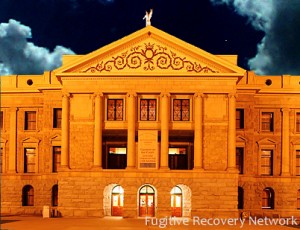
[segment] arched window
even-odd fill
[[[274,209],[274,192],[272,188],[266,188],[263,190],[262,197],[262,208],[265,209]]]
[[[34,190],[32,186],[31,185],[27,185],[23,187],[22,192],[22,206],[33,206],[34,204]]]
[[[238,209],[243,209],[244,207],[244,191],[242,187],[238,186]]]
[[[123,214],[124,196],[124,190],[119,184],[112,189],[112,216],[122,216]]]
[[[152,217],[155,215],[154,211],[155,203],[154,205],[155,199],[155,193],[154,189],[150,186],[148,185],[144,185],[139,191],[139,216],[143,217],[147,216]]]
[[[176,186],[171,190],[171,207],[172,211],[171,216],[182,217],[182,191],[180,187]]]
[[[58,186],[57,184],[53,186],[52,189],[52,206],[58,206]]]
[[[297,192],[297,209],[300,209],[300,188]]]

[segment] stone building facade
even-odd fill
[[[68,216],[118,216],[129,217],[162,216],[238,217],[242,211],[258,216],[298,216],[300,208],[300,76],[258,76],[237,66],[237,55],[213,55],[189,44],[154,27],[148,26],[132,34],[86,55],[69,55],[64,57],[62,67],[40,75],[1,76],[1,213],[18,214],[41,214],[44,205],[50,206],[53,215]]]

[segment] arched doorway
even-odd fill
[[[154,217],[155,197],[155,193],[154,189],[150,186],[148,185],[146,185],[142,187],[141,188],[139,191],[139,216],[144,217],[148,216],[149,217]]]
[[[182,217],[182,191],[180,187],[176,186],[171,190],[171,207],[172,211],[171,216],[180,217]]]
[[[122,216],[123,214],[124,195],[124,190],[119,184],[112,189],[112,196],[111,194],[112,200],[111,198],[112,205],[111,203],[112,209],[112,216]]]

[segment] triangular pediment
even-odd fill
[[[232,76],[243,76],[246,71],[221,56],[211,54],[203,50],[185,42],[152,26],[148,26],[132,34],[99,49],[89,54],[74,56],[67,58],[68,62],[54,71],[57,76],[61,76],[80,75],[146,75],[160,75],[164,74],[169,75],[185,75],[194,74],[215,75],[226,74]]]
[[[28,137],[24,139],[23,138],[22,143],[38,143],[41,141],[39,139],[32,137]]]
[[[257,141],[257,144],[260,145],[275,145],[276,143],[276,141],[272,139],[268,138],[264,138],[262,139]]]

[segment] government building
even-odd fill
[[[181,40],[150,25],[86,55],[64,55],[62,67],[40,75],[14,75],[1,77],[1,214],[32,214],[41,215],[45,206],[50,207],[51,216],[101,217],[120,216],[127,218],[152,217],[238,217],[243,213],[253,216],[281,217],[300,216],[300,76],[258,76],[237,66],[237,55],[214,55]]]

